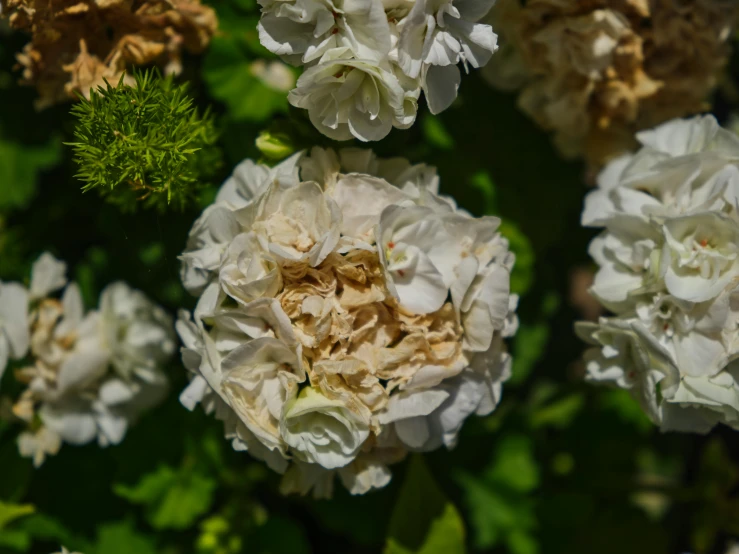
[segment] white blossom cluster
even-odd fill
[[[76,283],[67,284],[65,263],[44,252],[33,266],[29,290],[19,283],[0,283],[0,379],[7,366],[8,357],[26,362],[14,371],[15,380],[26,387],[13,404],[12,415],[26,424],[27,429],[18,436],[20,454],[32,458],[38,468],[48,455],[56,455],[63,442],[80,445],[96,440],[101,447],[121,442],[129,426],[138,415],[161,399],[168,386],[161,367],[176,350],[172,322],[166,313],[143,295],[122,282],[113,283],[103,290],[97,310],[85,312],[79,288]],[[60,299],[52,295],[64,288]]]
[[[406,129],[414,123],[421,90],[425,95],[430,111],[435,114],[444,110],[455,100],[461,79],[458,64],[475,68],[484,66],[497,48],[497,37],[490,26],[479,22],[491,8],[496,0],[259,0],[263,13],[258,27],[261,44],[293,65],[306,67],[288,98],[293,106],[308,109],[311,120],[318,130],[334,140],[347,140],[355,137],[363,141],[381,140],[393,127]]]
[[[182,312],[176,326],[183,343],[183,362],[193,376],[180,401],[190,410],[198,403],[225,423],[226,434],[236,450],[246,450],[283,475],[282,491],[330,497],[336,474],[353,495],[386,485],[391,477],[388,466],[411,452],[454,446],[461,426],[469,414],[488,415],[499,402],[502,382],[509,376],[511,361],[502,338],[516,332],[516,297],[509,292],[510,270],[515,260],[506,241],[497,233],[498,217],[473,218],[439,193],[435,168],[410,164],[404,159],[377,159],[371,151],[355,149],[335,151],[314,148],[309,155],[301,152],[272,168],[247,160],[241,163],[194,225],[181,261],[184,287],[200,297],[193,315]]]
[[[591,242],[589,253],[599,266],[591,293],[616,316],[578,325],[579,335],[595,346],[586,353],[587,375],[593,381],[606,382],[631,391],[654,422],[662,429],[705,433],[720,422],[739,430],[739,157],[739,137],[720,127],[712,115],[685,120],[675,120],[637,135],[642,149],[609,164],[600,175],[597,189],[587,195],[581,224],[605,230]]]

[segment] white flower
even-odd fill
[[[48,252],[44,252],[33,264],[31,275],[30,294],[31,300],[36,300],[47,296],[65,286],[67,282],[66,277],[66,264],[56,259]]]
[[[458,213],[452,213],[447,204],[438,204],[433,208],[403,204],[389,206],[381,213],[376,231],[380,259],[387,272],[388,289],[398,298],[401,305],[416,313],[428,313],[438,310],[451,292],[455,307],[463,313],[463,318],[469,320],[468,333],[482,333],[484,337],[479,340],[468,334],[474,350],[487,350],[494,328],[500,328],[508,310],[509,282],[510,277],[508,269],[513,263],[513,258],[507,251],[507,243],[495,241],[495,231],[499,223],[499,219],[488,217],[477,220]],[[502,256],[489,266],[496,253]]]
[[[247,159],[237,165],[232,174],[224,183],[218,192],[215,203],[219,204],[223,203],[233,210],[247,206],[273,182],[276,181],[285,187],[293,186],[298,183],[297,170],[297,164],[301,157],[299,152],[272,167],[255,163],[251,160]]]
[[[360,448],[369,435],[369,423],[339,400],[331,399],[312,387],[305,387],[296,398],[287,404],[280,426],[280,430],[285,442],[293,448],[297,456],[309,463],[316,463],[328,469],[343,467],[352,461]]]
[[[214,272],[218,269],[222,255],[231,239],[238,234],[238,223],[232,209],[224,203],[218,203],[209,206],[195,223],[190,231],[186,251],[179,257],[182,262],[180,276],[184,287],[193,294],[202,292],[211,280]]]
[[[24,287],[18,283],[6,283],[0,282],[0,379],[1,381],[9,359],[20,359],[25,355],[29,347],[28,312],[28,293]]]
[[[490,26],[478,22],[490,9],[494,0],[260,0],[262,15],[258,26],[260,39],[264,46],[290,63],[304,66],[304,71],[288,98],[294,106],[308,109],[311,121],[321,133],[335,140],[348,140],[353,137],[363,141],[381,140],[394,128],[407,129],[415,121],[421,90],[425,93],[430,112],[437,114],[450,106],[456,97],[461,80],[458,63],[476,68],[485,65],[497,47],[497,37]]]
[[[245,304],[262,297],[273,297],[282,285],[280,272],[275,258],[267,250],[267,245],[260,244],[260,237],[253,232],[237,235],[231,243],[224,254],[219,273],[219,280],[225,293],[241,304]]]
[[[62,439],[57,433],[45,427],[42,427],[35,432],[23,431],[18,438],[18,445],[20,456],[31,458],[33,462],[34,467],[38,468],[43,464],[47,456],[55,456],[59,451],[62,444]]]
[[[319,264],[335,246],[338,241],[340,214],[334,201],[324,195],[317,183],[306,182],[290,188],[283,188],[275,184],[268,188],[258,201],[244,209],[239,215],[241,225],[257,234],[264,248],[278,259],[295,262],[307,261],[314,266]]]
[[[224,422],[225,436],[236,450],[248,452],[284,475],[281,490],[330,497],[335,477],[354,495],[387,485],[391,476],[389,465],[398,462],[411,450],[424,451],[455,446],[462,424],[471,414],[489,414],[499,402],[502,384],[509,376],[511,364],[503,339],[515,333],[517,297],[510,294],[510,271],[515,260],[499,233],[497,217],[474,218],[457,207],[453,200],[438,196],[438,176],[433,168],[401,159],[381,160],[368,151],[349,149],[338,152],[314,148],[309,155],[301,154],[282,175],[244,161],[219,193],[219,203],[233,224],[226,239],[195,244],[199,260],[219,260],[218,271],[208,269],[194,316],[182,312],[176,328],[183,341],[182,359],[192,379],[179,398],[190,411],[198,404]],[[192,251],[182,256],[184,265],[191,264]],[[203,215],[193,226],[202,235]]]
[[[400,66],[405,73],[412,78],[423,76],[423,88],[432,113],[439,113],[447,108],[455,98],[460,81],[460,73],[456,66],[459,62],[477,68],[484,66],[497,49],[497,36],[489,25],[477,23],[490,9],[496,0],[416,0],[403,25],[398,46],[398,57]]]
[[[720,128],[712,116],[672,121],[637,136],[643,146],[636,154],[613,161],[598,178],[598,189],[587,196],[582,221],[584,225],[606,228],[591,244],[589,252],[599,266],[591,292],[617,316],[580,328],[583,337],[599,347],[585,354],[590,380],[606,381],[630,390],[662,430],[706,432],[718,421],[739,429],[739,399],[736,379],[739,354],[739,313],[736,309],[739,271],[739,138]]]
[[[355,137],[363,141],[380,140],[386,136],[393,127],[408,128],[415,118],[415,110],[407,111],[405,92],[398,79],[387,64],[370,59],[354,58],[348,49],[337,48],[327,53],[318,64],[306,70],[297,81],[297,87],[287,95],[290,103],[297,107],[308,109],[311,121],[320,132],[335,140],[346,140]]]
[[[18,317],[30,339],[31,364],[16,371],[17,380],[29,386],[21,393],[13,408],[14,414],[27,423],[29,429],[20,434],[18,442],[21,455],[32,457],[36,466],[41,465],[47,455],[56,454],[62,443],[85,444],[95,440],[102,446],[118,444],[135,418],[162,398],[166,388],[166,380],[161,370],[174,350],[173,334],[169,317],[141,293],[122,283],[115,283],[104,290],[100,299],[100,311],[85,312],[79,287],[72,282],[65,289],[61,299],[32,296],[31,310],[26,319]],[[33,295],[48,294],[64,284],[64,264],[44,254],[34,265],[32,280]],[[18,294],[15,299],[24,298],[23,311],[29,309],[24,295]],[[0,302],[0,310],[12,307],[12,303]]]
[[[673,218],[665,222],[664,227],[665,242],[662,253],[661,268],[667,290],[673,295],[684,300],[699,302],[709,300],[719,294],[734,279],[739,276],[739,222],[721,214],[708,212],[701,214]]]
[[[294,399],[297,393],[297,384],[305,380],[305,374],[298,357],[299,353],[287,347],[284,342],[274,338],[263,337],[244,343],[225,356],[222,362],[223,375],[221,388],[228,403],[234,410],[247,428],[270,450],[278,449],[284,453],[286,449],[280,433],[280,424],[286,404]]]
[[[358,57],[380,60],[390,51],[390,34],[387,18],[380,2],[357,0],[260,0],[263,14],[258,25],[260,40],[265,47],[274,53],[282,56],[291,63],[309,63],[319,58],[332,48],[347,47]]]
[[[121,377],[126,378],[136,376],[146,380],[154,380],[154,374],[173,354],[175,347],[171,319],[162,308],[154,304],[141,292],[133,289],[123,282],[116,282],[106,287],[101,294],[99,308],[102,328],[105,335],[106,348],[111,352],[111,364]]]

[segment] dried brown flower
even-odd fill
[[[341,397],[345,391],[350,398],[359,398],[363,405],[376,412],[385,407],[390,392],[399,385],[407,383],[422,367],[432,366],[453,376],[469,364],[462,351],[462,330],[451,303],[446,303],[438,312],[422,315],[410,315],[403,312],[388,291],[377,253],[357,249],[345,255],[331,254],[318,266],[314,268],[303,262],[285,265],[282,269],[283,289],[277,297],[303,347],[303,355],[312,363],[308,364],[310,381],[319,383],[322,391]],[[380,379],[387,381],[387,391],[380,383]]]
[[[11,27],[29,32],[33,37],[17,57],[23,71],[22,83],[35,86],[39,91],[38,109],[75,97],[77,92],[87,96],[90,89],[102,85],[105,78],[112,83],[117,82],[127,69],[134,65],[155,64],[163,68],[165,73],[179,73],[181,69],[181,56],[183,51],[198,53],[205,49],[217,28],[217,20],[214,10],[200,4],[199,0],[0,0],[1,15],[8,18]]]
[[[705,111],[708,107],[707,101],[728,58],[731,30],[739,12],[739,3],[732,0],[529,0],[523,5],[517,0],[500,0],[493,13],[495,29],[503,35],[504,51],[496,55],[486,69],[488,79],[501,88],[521,89],[519,104],[541,127],[554,132],[556,145],[568,157],[583,156],[594,168],[633,147],[635,131],[654,126],[666,120]]]

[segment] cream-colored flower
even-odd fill
[[[318,130],[333,140],[347,140],[353,137],[363,141],[382,140],[393,127],[408,128],[415,119],[415,104],[406,102],[406,91],[388,63],[370,59],[353,57],[352,52],[345,48],[336,48],[326,53],[318,64],[307,69],[298,79],[296,88],[289,93],[288,98],[292,105],[309,110],[309,117]]]
[[[221,382],[221,388],[228,403],[251,432],[270,450],[277,449],[284,453],[287,449],[280,430],[283,412],[288,404],[293,401],[297,393],[298,384],[305,380],[305,374],[299,358],[300,349],[292,350],[281,341],[275,338],[263,337],[246,342],[229,353],[224,358],[221,366],[223,374]]]
[[[739,356],[739,313],[736,307],[739,282],[739,139],[719,127],[712,115],[668,122],[637,137],[644,147],[634,154],[609,163],[598,179],[598,188],[587,196],[582,218],[583,225],[605,228],[592,242],[589,251],[599,268],[590,292],[617,317],[601,318],[597,324],[584,324],[579,328],[583,339],[596,346],[585,354],[589,380],[607,382],[631,391],[654,422],[663,430],[706,432],[719,422],[739,428],[739,399],[736,379]]]
[[[316,463],[327,469],[332,469],[345,466],[351,462],[369,435],[369,423],[339,400],[329,398],[312,387],[305,387],[298,396],[287,404],[280,425],[281,434],[286,443],[290,445],[297,456],[308,463]]]
[[[28,314],[28,293],[24,287],[18,283],[0,283],[0,379],[1,381],[9,359],[20,359],[25,355],[29,347]]]
[[[20,454],[33,458],[35,466],[41,465],[47,455],[55,455],[62,443],[85,444],[95,440],[102,446],[120,443],[129,426],[138,415],[161,399],[166,388],[166,380],[161,369],[173,352],[174,346],[171,322],[162,309],[152,303],[141,293],[122,283],[115,283],[104,290],[100,300],[100,311],[85,312],[79,288],[74,282],[64,290],[61,300],[43,296],[64,284],[64,264],[45,254],[34,264],[30,296],[33,300],[26,327],[30,337],[30,362],[15,372],[16,379],[27,387],[16,400],[12,412],[29,427],[18,439]]]
[[[474,218],[438,194],[438,178],[434,168],[400,159],[380,160],[367,150],[349,149],[338,152],[316,148],[285,163],[285,170],[269,170],[245,161],[219,192],[218,207],[230,225],[220,240],[210,240],[204,220],[211,208],[194,224],[195,236],[205,237],[181,259],[187,267],[193,259],[219,261],[219,271],[205,270],[202,291],[193,316],[183,312],[176,326],[185,346],[181,355],[192,380],[179,399],[188,410],[198,404],[224,422],[225,436],[236,450],[249,452],[283,475],[282,491],[330,496],[336,476],[353,495],[385,486],[390,479],[389,464],[398,462],[410,451],[453,447],[466,417],[490,413],[499,402],[502,383],[509,377],[511,363],[503,339],[515,333],[517,298],[509,293],[510,271],[514,261],[506,240],[497,233],[498,218]],[[185,271],[182,278],[187,284],[192,273]]]
[[[485,69],[486,76],[496,87],[520,90],[519,106],[543,128],[553,132],[556,145],[565,156],[583,156],[595,169],[634,147],[634,133],[671,119],[705,111],[710,96],[728,59],[733,26],[739,14],[736,3],[719,0],[704,0],[686,3],[637,0],[570,0],[535,0],[524,3],[514,0],[499,0],[491,13],[491,21],[501,36],[502,50]]]
[[[262,15],[258,27],[261,42],[268,49],[293,64],[309,63],[320,58],[328,51],[334,48],[348,48],[359,58],[380,60],[390,49],[390,33],[386,15],[380,2],[357,0],[260,0]]]
[[[317,183],[305,182],[291,188],[283,188],[273,183],[265,192],[258,201],[239,212],[238,217],[243,228],[252,230],[263,243],[266,250],[279,259],[291,262],[307,261],[313,266],[318,265],[333,249],[338,242],[340,213],[334,201],[324,195]]]
[[[168,74],[179,74],[182,70],[181,59],[183,52],[198,53],[204,50],[215,33],[218,24],[214,10],[196,0],[148,0],[135,5],[123,0],[84,0],[71,4],[56,0],[39,5],[30,0],[3,0],[0,4],[0,17],[7,18],[11,28],[22,30],[32,34],[31,40],[16,57],[23,70],[23,83],[35,86],[39,93],[38,108],[45,108],[57,103],[76,99],[78,95],[89,96],[90,90],[105,85],[105,80],[115,84],[134,66],[157,64]]]

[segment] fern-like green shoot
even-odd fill
[[[68,145],[74,148],[74,159],[80,167],[76,177],[84,182],[83,191],[97,189],[109,200],[130,211],[141,205],[163,209],[168,207],[183,208],[218,170],[222,162],[221,152],[216,145],[218,135],[213,118],[207,109],[201,116],[186,90],[186,85],[176,85],[170,77],[162,78],[157,71],[134,73],[135,86],[126,85],[122,77],[115,87],[108,83],[91,92],[89,101],[84,99],[72,107],[72,114],[78,119],[74,133],[76,141]]]

